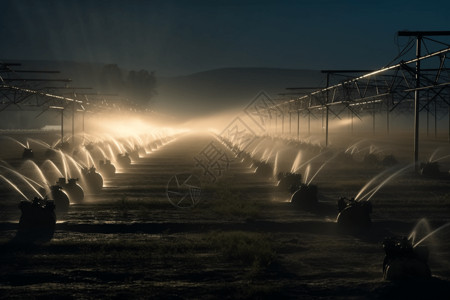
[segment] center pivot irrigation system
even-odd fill
[[[126,112],[140,112],[149,111],[148,107],[146,108],[116,94],[104,94],[92,92],[90,87],[76,87],[70,86],[71,79],[42,78],[48,74],[59,74],[59,71],[37,70],[22,70],[16,68],[21,66],[21,63],[5,63],[0,61],[0,112],[11,111],[37,111],[36,118],[50,110],[60,111],[61,115],[61,141],[64,137],[64,117],[70,114],[72,122],[72,140],[75,136],[75,114],[81,114],[82,118],[82,130],[84,133],[85,113],[111,112],[115,111]],[[28,78],[22,78],[23,74],[28,74]]]
[[[435,39],[435,37],[450,36],[450,31],[399,31],[398,37],[408,37],[409,41],[393,62],[378,70],[322,70],[326,77],[326,85],[322,87],[301,87],[287,88],[290,92],[281,94],[274,104],[263,108],[268,116],[275,115],[275,128],[269,129],[271,134],[284,136],[285,115],[289,115],[289,137],[293,138],[292,127],[292,114],[297,114],[297,138],[300,139],[300,117],[306,117],[308,121],[308,136],[310,132],[311,115],[316,118],[319,113],[322,117],[322,123],[325,133],[325,146],[329,145],[329,117],[340,119],[345,112],[350,118],[352,127],[354,117],[361,119],[362,115],[369,113],[373,119],[373,128],[375,132],[375,115],[381,113],[386,115],[386,129],[389,134],[391,112],[414,114],[414,160],[417,168],[419,157],[419,116],[422,111],[427,112],[427,134],[429,114],[434,115],[436,136],[438,116],[444,117],[448,116],[449,122],[448,133],[450,142],[450,69],[446,67],[446,58],[450,51],[450,45]],[[7,110],[40,110],[36,117],[49,110],[61,110],[61,135],[64,136],[64,115],[67,110],[72,116],[72,136],[74,136],[74,122],[76,113],[82,113],[84,131],[84,117],[86,112],[123,111],[140,112],[149,110],[119,96],[85,92],[86,88],[69,86],[71,79],[49,79],[41,78],[35,74],[57,74],[57,71],[15,70],[21,64],[0,62],[0,112]],[[415,55],[407,60],[405,58],[415,46]],[[59,82],[63,86],[44,86],[50,82]],[[277,128],[277,118],[281,117],[281,133]],[[28,74],[31,78],[22,79],[20,73]]]
[[[361,119],[362,114],[371,114],[373,119],[373,130],[375,130],[375,115],[382,113],[386,115],[386,130],[389,135],[391,113],[395,110],[405,113],[414,112],[414,161],[418,166],[419,154],[419,116],[421,111],[427,111],[427,133],[428,131],[428,117],[430,113],[434,115],[435,121],[435,134],[436,136],[438,114],[448,115],[449,121],[449,142],[450,136],[450,69],[446,67],[446,58],[450,51],[450,45],[433,38],[437,36],[450,36],[450,31],[399,31],[398,37],[409,37],[409,41],[394,62],[383,68],[376,70],[322,70],[326,75],[326,86],[321,88],[302,87],[288,88],[289,92],[281,94],[275,105],[266,107],[267,113],[282,117],[281,135],[285,135],[284,128],[285,115],[289,115],[289,135],[292,135],[291,128],[292,114],[297,114],[297,138],[300,138],[300,118],[305,115],[308,119],[308,134],[310,134],[310,117],[321,113],[323,126],[325,130],[325,145],[328,146],[328,125],[330,115],[340,120],[343,113],[350,114],[352,129],[354,116]],[[415,56],[407,60],[401,60],[415,47]],[[274,135],[280,135],[275,125]]]

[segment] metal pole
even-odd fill
[[[61,145],[62,145],[64,137],[64,117],[63,112],[64,114],[64,109],[61,109]]]
[[[419,172],[419,108],[419,98],[420,76],[420,60],[416,60],[415,85],[416,88],[414,94],[414,156],[415,170]],[[421,44],[422,36],[418,34],[416,42],[416,58],[419,58],[421,55]]]
[[[375,135],[375,107],[373,107],[372,115],[373,121],[373,135]]]
[[[271,135],[272,131],[272,118],[270,114],[270,117],[268,121],[268,134]]]
[[[329,108],[327,104],[326,109],[326,136],[325,145],[327,148],[328,144],[328,131],[329,125],[328,127],[329,119]]]
[[[284,122],[285,118],[283,113],[281,116],[281,134],[284,135]]]
[[[354,126],[354,117],[352,112],[351,115],[351,133],[353,136],[353,132],[355,132],[353,130],[354,128],[353,124]]]
[[[387,103],[386,119],[386,125],[387,135],[389,135],[390,131],[390,114],[389,103]]]
[[[325,120],[325,116],[323,108],[321,111],[321,115],[322,119],[321,117],[322,125],[322,132],[324,132],[325,125],[324,127]]]
[[[300,111],[297,111],[297,140],[300,140]],[[450,105],[449,107],[449,112],[450,110]]]
[[[278,114],[276,114],[275,117],[275,126],[274,133],[276,136],[277,132],[277,125],[278,121],[277,123],[278,119]]]
[[[291,118],[292,120],[291,116],[291,113],[289,110],[289,135],[291,138]]]
[[[75,101],[73,101],[72,114],[72,147],[75,147]]]
[[[329,131],[328,133],[329,127],[329,105],[328,107],[329,99],[329,92],[327,88],[326,95],[326,131],[325,129],[326,133],[325,146],[328,147],[328,137]],[[329,86],[329,79],[330,73],[327,73],[326,87],[328,88]]]
[[[83,111],[82,118],[82,124],[83,140],[83,144],[85,140],[85,111]]]
[[[311,114],[312,113],[308,112],[308,136],[312,135],[311,134]]]
[[[348,117],[351,121],[352,116],[352,112],[350,110],[346,111],[348,112]],[[350,121],[348,128],[349,133],[351,133],[351,123]]]
[[[437,139],[437,102],[435,99],[434,104],[434,127],[435,133],[434,131],[435,139]]]

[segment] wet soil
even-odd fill
[[[16,199],[5,199],[1,205],[0,224],[0,297],[6,299],[41,298],[122,298],[201,299],[368,299],[447,299],[450,292],[450,234],[446,230],[426,241],[431,253],[429,262],[433,275],[431,280],[412,282],[387,282],[382,279],[382,265],[384,254],[381,243],[385,236],[408,235],[420,219],[425,218],[433,229],[450,222],[450,182],[445,178],[425,178],[409,171],[387,183],[373,198],[372,226],[370,230],[353,233],[338,231],[335,221],[337,213],[336,200],[341,196],[354,196],[365,183],[386,168],[381,166],[354,162],[331,161],[314,180],[319,190],[319,206],[314,210],[303,210],[291,206],[289,192],[277,190],[274,179],[257,177],[250,164],[240,161],[211,135],[194,133],[183,135],[140,158],[108,181],[100,194],[87,194],[83,203],[72,205],[67,213],[59,215],[54,237],[50,242],[41,244],[22,243],[15,240],[19,215]],[[169,202],[167,192],[169,182],[175,174],[193,174],[200,179],[201,199],[195,207],[179,209]],[[194,160],[211,141],[231,159],[214,184]],[[293,161],[295,154],[280,158],[280,170]],[[13,154],[8,153],[5,158],[18,166]]]

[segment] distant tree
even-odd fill
[[[112,93],[116,93],[127,97],[130,102],[133,103],[145,106],[149,106],[151,102],[152,97],[156,95],[156,77],[154,72],[149,73],[147,70],[133,71],[128,72],[125,79],[122,71],[117,64],[108,64],[103,67],[99,77],[99,82],[102,92]]]
[[[156,95],[156,78],[154,72],[149,73],[147,70],[141,70],[139,71],[130,71],[127,76],[126,85],[128,92],[130,98],[140,104],[148,106],[151,103],[152,97]]]
[[[101,86],[102,90],[109,92],[113,92],[120,93],[123,89],[125,85],[124,82],[121,69],[119,68],[117,64],[108,64],[103,67],[103,68],[101,72],[99,81]]]

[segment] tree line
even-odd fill
[[[153,96],[157,95],[156,88],[157,83],[154,71],[150,72],[146,70],[124,72],[117,64],[107,64],[101,69],[99,81],[100,87],[103,92],[116,93],[125,96],[131,101],[139,105],[150,106]]]

